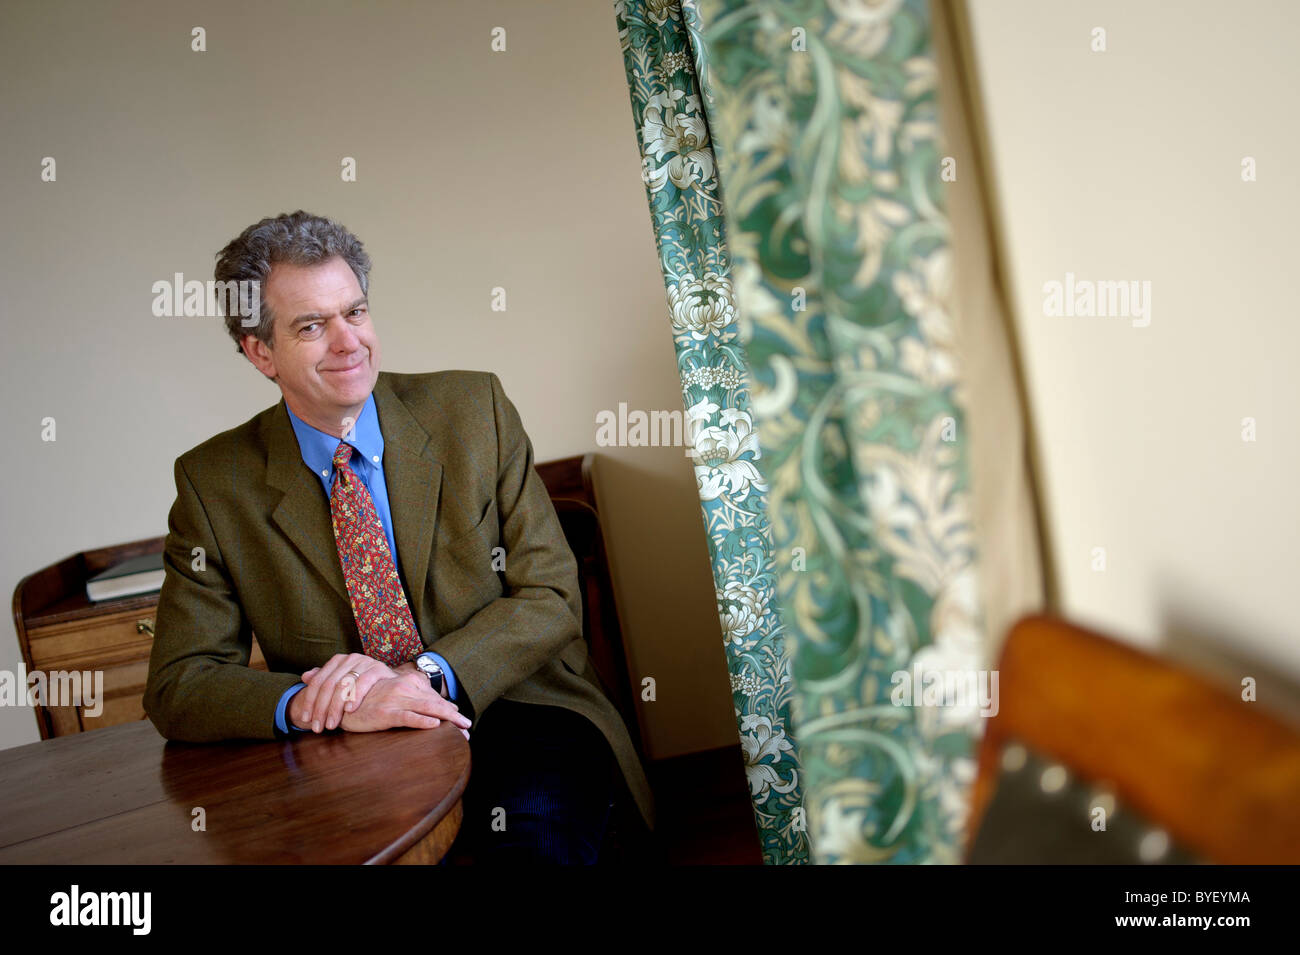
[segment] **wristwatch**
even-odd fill
[[[414,661],[418,669],[429,678],[431,687],[437,694],[442,695],[445,678],[444,672],[429,651],[417,656]]]

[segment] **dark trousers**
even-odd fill
[[[493,702],[470,729],[471,775],[462,802],[464,814],[460,832],[448,856],[451,861],[467,852],[475,864],[595,864],[599,855],[615,793],[617,763],[602,732],[585,717],[564,708],[499,699]]]

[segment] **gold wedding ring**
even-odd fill
[[[353,679],[345,684],[343,691],[342,699],[345,703],[353,701],[355,697],[354,685],[360,674],[353,670],[349,670],[344,677],[353,677]]]

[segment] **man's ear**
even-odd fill
[[[247,334],[241,339],[241,347],[247,359],[272,382],[278,383],[278,376],[270,374],[269,370],[272,363],[264,352],[270,352],[270,346],[263,343],[255,335]]]

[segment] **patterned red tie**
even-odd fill
[[[330,498],[333,525],[346,583],[365,653],[393,667],[410,660],[424,650],[417,631],[388,546],[385,530],[379,519],[370,494],[348,463],[354,449],[345,441],[340,443],[333,457],[336,472]]]

